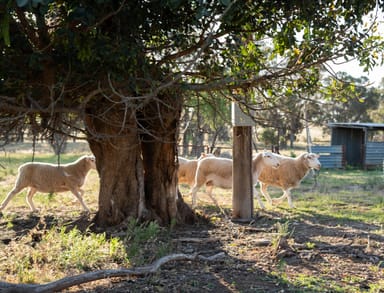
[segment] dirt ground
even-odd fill
[[[244,223],[233,222],[213,207],[204,207],[199,212],[204,215],[196,225],[173,228],[171,235],[172,253],[199,254],[208,257],[222,252],[222,257],[212,261],[197,260],[187,261],[173,261],[165,264],[156,273],[143,277],[113,278],[73,287],[67,291],[74,292],[383,292],[382,289],[372,290],[372,284],[378,284],[384,277],[384,238],[382,233],[373,233],[383,228],[378,226],[342,219],[337,219],[316,214],[307,214],[278,209],[257,212],[253,221]],[[62,221],[65,215],[29,216],[22,213],[13,220],[11,230],[0,216],[0,240],[4,245],[30,233],[33,241],[37,241],[35,232],[45,230]],[[91,216],[81,216],[70,224],[84,230],[90,223]],[[289,223],[286,232],[282,232],[281,223]]]

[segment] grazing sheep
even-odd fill
[[[212,190],[214,186],[226,189],[232,188],[232,160],[227,158],[208,157],[198,161],[196,174],[195,178],[195,182],[191,190],[192,198],[192,207],[195,208],[197,199],[197,192],[202,185],[205,184],[207,188],[207,193],[215,203],[216,201],[212,195]],[[267,166],[275,167],[275,168],[279,166],[279,161],[273,153],[269,152],[264,152],[256,155],[252,161],[252,176],[253,186],[257,183],[260,172]],[[265,208],[261,200],[260,197],[255,188],[254,189],[255,195],[261,208]]]
[[[280,165],[278,169],[274,169],[269,167],[264,168],[259,177],[260,190],[269,203],[273,204],[267,189],[269,185],[281,188],[284,192],[283,197],[272,200],[276,202],[280,202],[287,197],[289,207],[294,208],[292,201],[290,190],[299,186],[300,183],[309,171],[311,169],[319,170],[321,168],[321,164],[318,159],[319,155],[312,153],[304,153],[295,158],[277,155],[280,160]]]
[[[80,202],[85,211],[89,212],[88,208],[85,204],[82,199],[84,192],[81,188],[85,181],[86,176],[91,169],[96,169],[95,158],[94,156],[83,156],[74,162],[67,164],[58,165],[46,163],[32,162],[23,164],[19,167],[18,174],[14,188],[9,193],[0,206],[0,211],[3,210],[11,199],[22,190],[27,187],[30,187],[26,197],[27,203],[32,211],[37,211],[33,203],[32,198],[37,191],[44,193],[62,192],[71,191]]]
[[[178,157],[179,164],[178,171],[178,184],[183,183],[188,185],[191,186],[193,185],[195,179],[195,175],[198,161],[206,157],[215,157],[213,156],[215,155],[211,154],[202,153],[200,157],[196,160],[196,159],[193,160],[187,159],[183,157]]]

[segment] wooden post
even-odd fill
[[[233,176],[232,189],[233,187],[232,204],[232,219],[251,219],[253,215],[253,195],[252,172],[252,126],[254,123],[250,117],[243,113],[236,103],[232,103],[232,113],[233,135],[233,165],[232,170]]]
[[[233,126],[233,186],[232,209],[233,207],[232,218],[249,219],[253,218],[253,198],[252,169],[252,130],[251,126]]]

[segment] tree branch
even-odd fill
[[[19,8],[17,8],[16,11],[17,16],[20,22],[20,26],[21,30],[25,33],[31,43],[34,47],[39,48],[39,40],[35,30],[34,29],[28,22],[23,11]]]
[[[54,107],[51,105],[45,108],[35,107],[31,107],[16,105],[10,102],[7,102],[6,99],[10,97],[2,96],[0,94],[0,106],[1,112],[16,113],[45,113],[49,114],[56,113],[78,113],[79,111],[80,110],[74,107],[70,108],[64,107]]]

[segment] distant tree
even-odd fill
[[[379,123],[383,123],[384,121],[384,78],[383,80],[379,86],[378,90],[377,88],[378,98],[378,105],[376,109],[372,109],[369,113],[370,119],[372,122]]]
[[[192,144],[194,147],[189,155],[195,156],[199,156],[202,151],[208,151],[203,149],[203,143],[206,143],[210,151],[212,152],[216,145],[216,141],[229,141],[229,135],[228,130],[231,125],[230,116],[231,105],[229,100],[218,97],[216,93],[213,92],[208,94],[204,93],[191,97],[184,105],[184,114],[189,117],[187,124],[188,124],[188,128],[181,124],[181,128],[184,144]]]
[[[339,80],[328,79],[328,86],[325,91],[325,95],[326,101],[323,108],[324,110],[323,120],[331,122],[373,122],[371,112],[376,110],[379,106],[380,100],[382,100],[383,96],[377,88],[367,86],[370,81],[365,77],[355,78],[345,73],[340,73]]]

